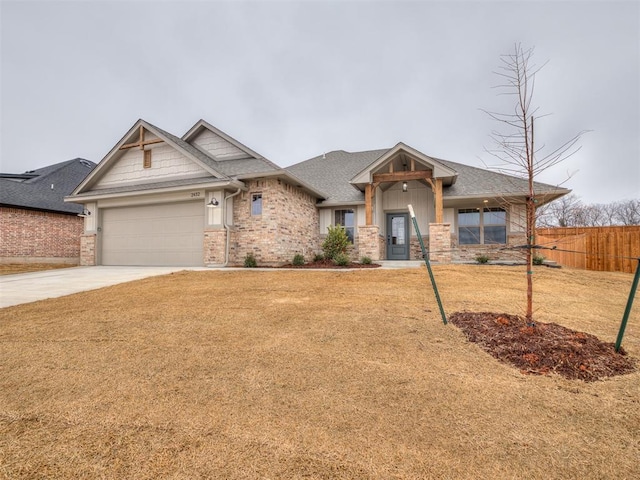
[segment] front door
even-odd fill
[[[388,213],[386,217],[387,221],[386,223],[387,241],[386,258],[389,260],[409,260],[409,234],[408,213]]]

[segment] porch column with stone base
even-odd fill
[[[440,263],[451,263],[452,256],[451,251],[451,246],[450,223],[429,223],[429,257],[430,261],[434,261]]]
[[[211,266],[225,264],[226,237],[227,233],[226,229],[222,228],[216,228],[214,229],[209,229],[204,231],[204,262],[205,266]]]
[[[379,238],[379,225],[363,225],[358,227],[358,252],[360,257],[368,257],[374,261],[380,260],[382,258]]]

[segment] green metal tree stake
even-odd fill
[[[408,205],[409,212],[418,238],[422,253],[430,278],[441,315],[443,323],[446,325],[447,321],[446,317],[439,294],[433,273],[431,267],[428,255],[425,248],[415,215],[413,210],[412,205]]]
[[[640,258],[638,258],[638,263],[628,300],[622,320],[615,346],[615,351],[618,352],[620,348],[624,334],[624,333],[633,302],[640,278]]]

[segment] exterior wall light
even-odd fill
[[[210,208],[214,208],[219,206],[219,204],[218,200],[214,197],[212,197],[209,203],[206,204],[206,206]]]
[[[91,213],[88,209],[84,208],[83,207],[83,211],[77,215],[80,217],[87,217],[91,215]]]
[[[402,190],[403,192],[407,192],[408,190],[408,184],[405,180],[402,185]]]

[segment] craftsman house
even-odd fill
[[[80,260],[80,236],[83,232],[84,220],[77,215],[82,213],[82,205],[64,203],[64,197],[70,194],[89,173],[95,164],[87,160],[78,158],[19,174],[7,173],[0,173],[0,263],[63,263],[78,264]]]
[[[395,260],[421,258],[416,234],[408,217],[407,204],[413,204],[420,230],[433,260],[445,262],[469,259],[486,250],[498,255],[502,246],[524,242],[524,204],[528,185],[521,179],[428,156],[403,143],[387,149],[358,152],[333,151],[283,169],[201,119],[180,138],[140,119],[134,125],[65,201],[81,204],[85,213],[81,255],[83,265],[239,265],[249,252],[263,265],[289,263],[297,252],[309,259],[321,249],[322,239],[330,225],[344,225],[352,243],[352,257]],[[535,184],[538,206],[565,194],[568,190],[543,184]]]

